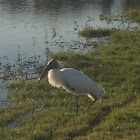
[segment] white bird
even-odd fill
[[[86,110],[87,111],[93,104],[94,103],[98,100],[99,100],[103,97],[105,92],[103,87],[99,84],[96,82],[91,80],[88,76],[81,72],[73,68],[65,68],[58,70],[58,63],[55,59],[51,59],[48,63],[41,75],[38,81],[42,80],[43,77],[48,76],[48,82],[53,86],[58,88],[63,87],[66,91],[74,94],[75,95],[76,111],[76,115],[78,112],[78,106],[77,99],[78,95],[86,95],[93,100],[93,101]]]

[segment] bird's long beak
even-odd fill
[[[51,69],[50,66],[51,65],[47,65],[38,79],[38,84],[47,74],[48,76],[48,71]]]

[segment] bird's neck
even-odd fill
[[[51,85],[58,88],[61,87],[61,86],[63,82],[63,75],[62,77],[61,71],[60,71],[56,69],[51,69],[48,73],[48,80]]]

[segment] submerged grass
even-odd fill
[[[72,67],[82,71],[88,75],[94,80],[100,83],[105,87],[106,93],[102,103],[97,103],[92,106],[91,109],[84,114],[81,114],[92,101],[88,97],[84,96],[79,97],[79,103],[80,107],[78,116],[75,115],[75,104],[73,99],[73,95],[68,93],[64,90],[51,87],[45,79],[39,84],[35,81],[20,81],[6,84],[8,88],[14,90],[10,95],[9,99],[12,103],[11,105],[0,109],[0,135],[1,139],[9,140],[10,139],[17,140],[15,139],[34,140],[44,140],[49,139],[62,140],[73,139],[77,140],[98,139],[96,140],[104,139],[108,140],[109,139],[116,140],[121,139],[136,140],[140,138],[140,93],[139,95],[140,89],[140,62],[139,64],[140,56],[139,54],[140,50],[140,31],[134,31],[130,33],[124,32],[118,32],[110,36],[111,45],[105,46],[100,46],[98,50],[85,55],[80,53],[58,53],[53,55],[53,57],[61,61],[67,62],[67,67]]]

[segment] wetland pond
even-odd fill
[[[100,15],[115,15],[121,14],[130,8],[140,8],[140,0],[133,1],[129,0],[70,0],[6,0],[0,0],[0,107],[10,104],[7,100],[8,92],[5,88],[5,81],[13,80],[21,78],[25,80],[35,79],[39,76],[36,72],[37,68],[43,64],[45,64],[50,52],[71,51],[76,51],[85,53],[93,49],[93,45],[86,47],[85,46],[88,40],[79,36],[77,32],[81,30],[87,26],[91,26],[95,28],[110,28],[125,29],[129,27],[129,23],[125,22],[125,23],[115,20],[110,22],[104,20],[100,20]],[[95,38],[89,41],[96,43],[99,41]],[[134,28],[138,25],[134,23],[131,28]],[[105,40],[100,40],[102,44]]]

